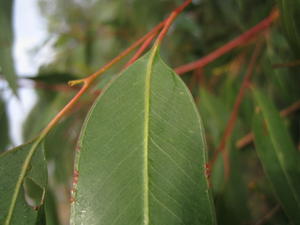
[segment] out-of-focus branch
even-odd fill
[[[300,66],[300,60],[298,60],[294,61],[285,63],[278,63],[273,65],[272,67],[275,68],[280,68],[289,67],[293,67]]]
[[[236,147],[239,149],[243,148],[248,145],[252,143],[254,139],[254,136],[252,132],[249,132],[249,133],[240,139],[236,142]],[[300,109],[300,100],[294,103],[290,106],[285,109],[283,109],[280,113],[281,116],[284,117],[285,117],[296,111]]]
[[[211,165],[213,165],[217,158],[219,153],[222,153],[224,160],[224,165],[225,177],[229,177],[229,168],[228,151],[226,147],[228,141],[231,136],[234,129],[238,114],[240,106],[244,97],[246,91],[250,83],[252,76],[253,76],[256,63],[262,49],[262,43],[261,41],[257,43],[250,60],[250,62],[246,72],[246,75],[244,77],[237,96],[235,100],[235,103],[229,119],[226,126],[223,137],[222,138],[219,146],[216,151],[212,160]]]
[[[254,224],[257,225],[262,225],[264,224],[274,216],[280,209],[280,205],[278,204],[276,205],[265,215],[258,221]]]
[[[257,36],[260,32],[267,30],[273,23],[273,22],[277,20],[279,16],[279,11],[278,9],[274,9],[269,16],[256,25],[239,36],[221,47],[212,52],[196,61],[175,68],[176,73],[180,75],[198,68],[203,67],[212,62],[221,56],[229,52],[233,49],[239,46],[248,42],[253,38]]]

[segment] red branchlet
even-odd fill
[[[227,53],[233,49],[239,46],[248,42],[249,41],[253,38],[257,36],[257,34],[269,28],[274,21],[276,21],[279,16],[279,11],[276,9],[272,11],[270,15],[255,26],[229,42],[226,44],[207,55],[203,57],[196,61],[175,68],[176,73],[180,75],[193,70],[197,68],[203,67],[212,62],[221,56]]]

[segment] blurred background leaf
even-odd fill
[[[300,54],[300,24],[299,20],[295,19],[300,15],[300,2],[297,0],[277,0],[277,2],[281,12],[281,18],[282,24],[285,30],[285,33],[288,39],[290,46],[291,50],[295,52],[295,56],[299,58]]]
[[[294,224],[300,224],[300,216],[298,212],[300,211],[300,171],[299,167],[300,159],[300,154],[294,147],[291,139],[278,113],[272,104],[262,93],[257,90],[254,90],[254,96],[259,108],[254,122],[254,129],[256,149],[266,173],[278,198],[281,205]]]
[[[8,117],[7,115],[5,106],[5,102],[0,98],[0,135],[0,153],[5,150],[10,142],[9,135]]]
[[[0,36],[0,49],[1,47],[0,56],[0,74],[3,75],[9,84],[15,95],[16,93],[17,95],[17,78],[15,72],[12,49],[13,41],[13,28],[12,24],[13,12],[13,8],[14,0],[1,0],[0,3],[0,25],[1,29]]]

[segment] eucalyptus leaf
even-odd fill
[[[0,0],[0,25],[1,29],[0,36],[0,73],[5,77],[14,93],[17,94],[17,77],[15,73],[13,58],[12,53],[13,34],[12,21],[12,16],[14,0]]]
[[[80,151],[76,157],[75,169],[78,176],[78,184],[75,180],[74,202],[71,211],[71,224],[89,224],[122,225],[126,224],[163,225],[169,224],[204,225],[215,224],[215,213],[210,191],[204,169],[207,162],[206,144],[204,138],[204,130],[192,97],[182,81],[162,60],[154,47],[151,51],[135,63],[114,80],[97,100],[86,119],[80,139]]]
[[[0,98],[0,135],[0,153],[5,150],[7,146],[10,142],[9,136],[9,132],[8,119],[5,107],[5,105],[4,101]]]
[[[277,0],[277,2],[279,6],[281,14],[281,18],[283,26],[286,32],[285,32],[290,44],[291,49],[294,51],[295,55],[299,57],[300,55],[300,23],[298,19],[295,19],[299,16],[300,12],[300,2],[297,0]]]
[[[78,79],[79,76],[74,74],[69,73],[55,72],[51,72],[53,73],[47,72],[49,73],[41,73],[34,77],[28,76],[22,76],[22,79],[26,79],[31,80],[37,82],[42,82],[48,85],[55,84],[66,84],[68,81]]]
[[[219,221],[222,221],[222,224],[243,224],[249,220],[249,210],[247,204],[247,189],[242,174],[242,168],[240,164],[241,154],[234,146],[235,139],[232,136],[232,140],[228,143],[226,148],[229,150],[229,154],[228,161],[230,165],[230,176],[226,180],[224,176],[224,158],[220,153],[213,165],[211,177],[211,183],[215,199],[217,215]],[[217,149],[222,137],[229,115],[229,111],[222,101],[221,97],[218,98],[203,88],[200,90],[200,103],[199,107],[200,111],[205,118],[204,124],[208,134],[206,136],[210,137],[209,141],[211,142],[212,149]]]
[[[222,137],[226,124],[226,122],[229,116],[229,111],[221,100],[203,88],[200,91],[200,99],[199,110],[202,116],[205,118],[204,123],[206,133],[207,141],[209,149],[217,149]],[[222,154],[219,155],[213,165],[211,177],[211,181],[214,195],[222,194],[224,190],[225,186],[224,173],[224,166]],[[211,157],[213,157],[213,151],[211,151]]]
[[[18,147],[3,153],[0,156],[0,213],[0,224],[9,225],[28,225],[35,224],[38,219],[39,209],[43,204],[47,185],[47,168],[43,150],[38,148],[37,142],[33,142]]]
[[[230,165],[230,174],[227,180],[225,179],[223,186],[223,192],[218,194],[215,199],[216,204],[217,216],[218,220],[223,222],[221,224],[247,224],[249,220],[250,216],[248,204],[248,191],[243,175],[244,171],[241,163],[242,159],[241,155],[243,154],[234,147],[234,141],[231,141],[231,143],[228,143],[229,155],[228,162]],[[220,155],[218,160],[223,159],[222,155]]]
[[[300,224],[300,166],[300,154],[293,145],[291,138],[277,111],[270,101],[261,93],[257,90],[254,90],[254,96],[259,107],[258,112],[255,116],[253,123],[253,130],[254,132],[256,149],[264,169],[272,185],[274,191],[277,197],[288,217],[292,220],[294,224]]]

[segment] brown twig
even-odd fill
[[[193,75],[191,79],[189,85],[188,83],[188,87],[190,90],[192,92],[196,85],[197,84],[201,83],[202,79],[203,80],[204,72],[202,68],[198,68],[200,69],[197,69],[193,71]],[[203,84],[203,83],[202,81],[202,86]]]
[[[252,143],[254,139],[254,136],[252,132],[249,132],[249,133],[240,139],[236,142],[236,147],[239,149],[243,148],[248,145]],[[285,109],[283,109],[280,113],[281,116],[284,117],[285,117],[296,111],[300,109],[300,100],[294,103],[290,106]]]
[[[300,66],[300,60],[298,60],[294,61],[285,63],[281,63],[275,64],[271,67],[275,68],[289,67],[293,67]]]
[[[125,69],[137,60],[143,53],[148,47],[151,43],[154,38],[157,34],[159,32],[156,32],[152,34],[142,45],[135,54],[126,64],[124,67],[124,69]]]
[[[203,67],[215,60],[226,53],[227,53],[233,49],[243,44],[244,44],[253,38],[259,33],[269,28],[274,21],[276,21],[279,16],[279,12],[278,9],[276,9],[272,11],[270,15],[255,26],[252,28],[248,30],[236,38],[219,48],[209,54],[198,60],[175,68],[176,73],[180,75],[193,70],[197,68]]]
[[[238,114],[240,106],[242,102],[245,92],[248,87],[250,83],[251,78],[253,74],[256,63],[262,48],[262,42],[258,42],[251,57],[249,65],[247,69],[246,74],[244,78],[236,98],[234,106],[229,119],[226,126],[223,137],[222,138],[220,144],[215,153],[211,163],[211,167],[213,165],[217,158],[219,153],[223,154],[224,161],[224,165],[225,177],[228,177],[229,173],[228,152],[226,146],[229,139],[234,129]]]
[[[169,25],[166,23],[171,23],[173,19],[172,18],[177,16],[187,5],[191,3],[192,0],[186,0],[182,5],[177,8],[171,13],[169,17],[155,27],[145,35],[134,43],[129,47],[122,52],[108,63],[94,73],[87,77],[83,79],[71,81],[69,83],[70,87],[78,84],[83,83],[83,85],[79,92],[75,95],[67,105],[56,115],[42,131],[39,136],[39,140],[42,140],[60,119],[67,113],[71,110],[78,101],[81,96],[86,92],[98,77],[126,56],[131,52],[138,46],[147,40],[151,36],[158,31],[163,27],[163,29],[158,38],[157,44],[159,43],[167,30]]]
[[[163,30],[160,32],[159,36],[156,41],[155,45],[159,45],[162,40],[166,34],[174,20],[192,1],[193,0],[186,0],[183,4],[174,10],[167,19],[164,20],[163,25]],[[158,30],[155,31],[148,37],[140,48],[136,53],[128,62],[125,66],[125,68],[126,68],[138,59],[149,45],[150,45],[152,41],[158,32]]]
[[[170,27],[177,16],[193,1],[191,0],[186,0],[183,4],[172,12],[165,22],[164,27],[160,33],[157,39],[156,40],[154,45],[157,46],[161,43],[163,39],[166,35]]]
[[[280,205],[278,204],[276,205],[265,215],[254,224],[257,225],[262,225],[264,224],[270,219],[279,211],[280,207]]]

